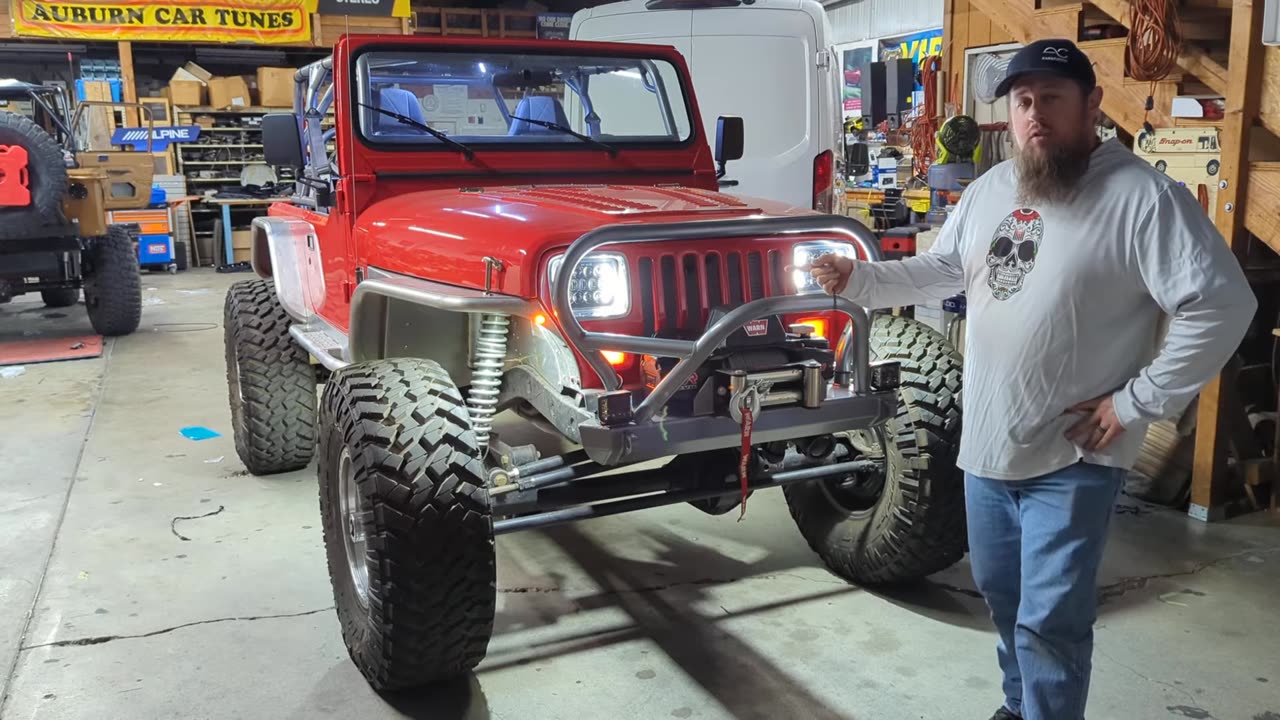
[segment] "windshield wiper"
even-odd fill
[[[584,134],[575,131],[568,127],[557,123],[511,115],[511,120],[521,121],[570,135],[583,141],[601,148],[605,150],[612,156],[616,157],[618,153],[618,149],[609,144],[603,142]]]
[[[433,128],[408,116],[361,102],[358,105],[390,117],[404,124],[423,130],[442,142],[461,152],[469,160],[474,159],[474,152],[470,147],[450,138],[444,133]]]

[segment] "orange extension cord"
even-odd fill
[[[1131,0],[1131,25],[1126,44],[1129,62],[1129,75],[1138,81],[1150,81],[1151,87],[1146,102],[1144,118],[1144,129],[1152,130],[1147,118],[1153,108],[1156,83],[1169,75],[1174,69],[1182,47],[1182,40],[1176,0]]]
[[[934,158],[935,146],[935,138],[938,128],[937,74],[941,67],[941,58],[937,54],[924,59],[921,64],[921,81],[924,97],[920,110],[913,122],[910,132],[914,168],[916,176],[927,182],[928,170]]]

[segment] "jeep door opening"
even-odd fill
[[[351,658],[377,690],[417,686],[462,675],[483,660],[493,628],[496,592],[495,535],[683,502],[710,514],[730,513],[759,490],[781,486],[800,533],[834,573],[855,583],[891,583],[929,575],[958,561],[965,549],[962,478],[953,461],[960,425],[960,359],[938,333],[909,319],[869,313],[850,301],[825,295],[806,275],[786,270],[827,252],[878,259],[878,240],[856,220],[718,193],[717,169],[751,151],[751,127],[725,117],[710,149],[683,58],[673,48],[630,44],[351,36],[338,41],[333,56],[297,71],[294,112],[263,119],[268,162],[300,168],[297,195],[254,222],[253,264],[260,278],[234,284],[225,305],[226,361],[237,453],[250,471],[261,476],[318,464],[323,531],[338,617]],[[506,410],[570,442],[572,451],[550,457],[504,440],[493,419]],[[320,123],[332,111],[334,130]]]

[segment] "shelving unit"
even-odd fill
[[[264,114],[288,111],[286,109],[255,107],[217,109],[210,107],[185,107],[175,109],[178,125],[201,125],[200,139],[196,142],[176,145],[178,173],[184,176],[192,195],[198,195],[238,193],[242,190],[241,179],[244,168],[254,165],[263,165],[264,146],[261,141],[261,121]],[[228,216],[220,205],[210,202],[195,203],[192,209],[196,222],[195,235],[202,248],[213,250],[201,257],[219,258],[223,255],[223,236],[218,225]],[[229,205],[233,227],[247,226],[251,220],[263,211],[262,205]],[[291,183],[295,178],[290,170],[275,170],[278,183]]]

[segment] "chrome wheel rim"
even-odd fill
[[[339,497],[341,530],[349,573],[361,607],[367,608],[369,584],[367,557],[367,539],[361,511],[361,498],[354,474],[354,470],[350,450],[344,449],[340,458],[339,468],[340,490]]]

